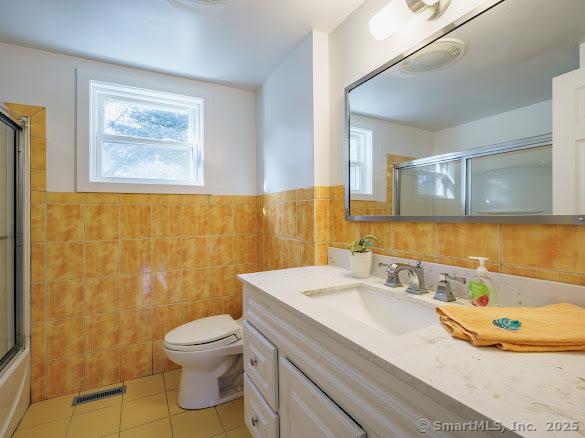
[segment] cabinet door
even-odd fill
[[[336,438],[359,438],[366,437],[366,432],[357,424],[324,393],[313,383],[286,358],[280,358],[279,367],[280,432],[281,438],[293,438],[306,437],[317,438],[321,437]]]
[[[252,434],[254,438],[278,438],[279,427],[278,416],[265,401],[258,390],[246,374],[244,378],[245,393],[244,402],[244,417],[245,423]]]

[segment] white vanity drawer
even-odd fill
[[[245,395],[244,400],[244,413],[245,423],[252,434],[254,438],[278,438],[279,434],[279,417],[266,402],[258,390],[246,374],[244,380]]]
[[[297,438],[302,437],[321,438],[333,437],[340,438],[366,438],[366,432],[319,388],[289,361],[285,358],[280,359],[280,389],[281,393],[280,430],[282,438]]]
[[[275,411],[278,409],[278,381],[277,348],[256,329],[245,320],[243,325],[244,331],[243,339],[244,341],[243,353],[244,357],[244,369],[247,375],[254,383],[264,398]]]

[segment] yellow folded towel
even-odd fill
[[[442,324],[453,337],[469,341],[475,346],[495,346],[503,350],[521,352],[581,351],[585,351],[585,308],[571,304],[563,303],[534,308],[525,307],[511,308],[485,307],[481,308],[452,305],[441,306],[436,309]],[[513,320],[519,320],[522,324],[520,330],[512,331],[497,327],[492,321],[501,318],[509,318]]]

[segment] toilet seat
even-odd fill
[[[201,351],[214,349],[227,346],[236,342],[242,338],[242,328],[240,323],[228,315],[217,315],[196,320],[182,325],[174,329],[167,333],[164,339],[164,347],[170,350],[177,351]]]

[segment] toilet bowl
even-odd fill
[[[241,320],[235,320],[229,315],[217,315],[192,321],[176,328],[167,333],[164,339],[164,351],[169,359],[182,367],[179,390],[178,405],[185,409],[201,409],[217,405],[243,396],[243,365],[242,358],[243,348]]]

